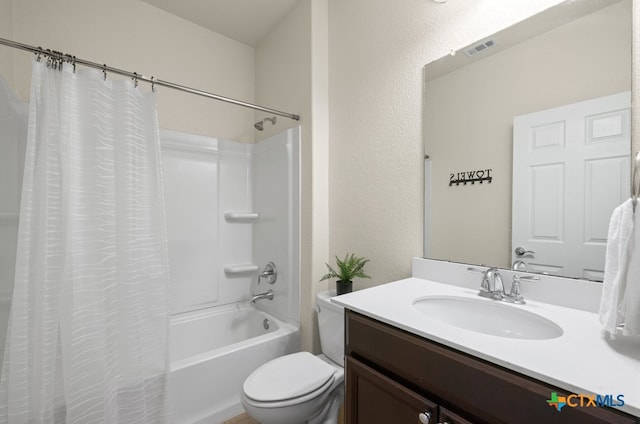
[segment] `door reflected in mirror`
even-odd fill
[[[630,115],[631,95],[629,91],[514,117],[513,130],[512,260],[512,268],[526,271],[568,276],[575,276],[598,281],[603,280],[609,218],[613,210],[630,195],[629,163],[630,139]]]
[[[629,196],[630,112],[628,98],[631,87],[631,1],[578,0],[565,2],[501,32],[482,39],[457,53],[426,65],[424,115],[427,162],[425,238],[425,257],[506,268],[516,267],[532,271],[601,281],[609,217],[614,208]],[[491,169],[492,183],[449,185],[450,175],[477,169]],[[602,106],[609,109],[586,109],[574,116],[576,109],[611,97],[622,96],[622,103]],[[517,128],[525,117],[531,118],[522,130]],[[515,254],[518,247],[533,253]],[[549,114],[567,112],[571,117]]]

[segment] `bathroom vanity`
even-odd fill
[[[505,313],[505,328],[514,322],[524,330],[515,335],[492,333],[494,327],[503,327],[487,313],[478,314],[474,305],[483,301],[490,308],[504,306],[477,297],[477,290],[459,285],[445,284],[422,278],[410,278],[335,298],[333,302],[345,306],[346,422],[350,424],[403,423],[493,424],[564,423],[597,424],[640,424],[640,345],[613,345],[601,338],[596,313],[527,299],[527,305],[504,305],[505,308],[520,308],[513,313],[499,309],[498,316]],[[435,300],[435,304],[444,299],[452,305],[456,319],[462,317],[462,321],[449,322],[442,310],[435,309],[438,316],[430,316],[419,303]],[[537,315],[540,319],[529,326],[527,319],[519,319],[520,313]],[[610,407],[596,407],[594,400],[598,394]],[[466,326],[489,321],[488,334],[482,324],[470,331]],[[558,410],[551,402],[569,402]],[[465,308],[473,321],[464,322]],[[456,302],[462,302],[462,308],[455,311]],[[616,399],[622,394],[623,405]]]
[[[447,423],[451,424],[484,423],[552,424],[557,423],[596,424],[637,424],[636,418],[612,409],[598,408],[564,408],[559,412],[546,403],[553,391],[559,396],[569,396],[569,392],[510,371],[372,319],[349,310],[346,315],[347,342],[346,347],[346,423],[420,423],[421,414],[425,423]]]

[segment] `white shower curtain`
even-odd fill
[[[15,284],[0,385],[0,423],[127,423],[161,423],[170,421],[168,389],[168,310],[167,306],[168,262],[155,93],[143,93],[132,81],[105,81],[101,72],[85,69],[73,72],[69,65],[62,70],[49,69],[45,63],[33,61],[28,138],[21,206]]]

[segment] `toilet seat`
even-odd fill
[[[319,358],[307,352],[298,352],[275,359],[263,365],[254,371],[246,380],[243,386],[243,393],[245,400],[257,406],[269,408],[277,408],[300,403],[314,398],[327,391],[334,384],[334,376],[337,372],[336,368]]]
[[[244,392],[242,396],[244,401],[245,402],[250,405],[264,409],[274,409],[285,408],[299,405],[314,399],[330,393],[329,389],[333,384],[333,380],[329,380],[328,382],[317,390],[300,397],[279,401],[263,402],[250,399]]]

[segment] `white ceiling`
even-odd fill
[[[298,0],[159,0],[141,0],[144,2],[189,21],[248,45],[254,46],[268,34],[291,9]]]

